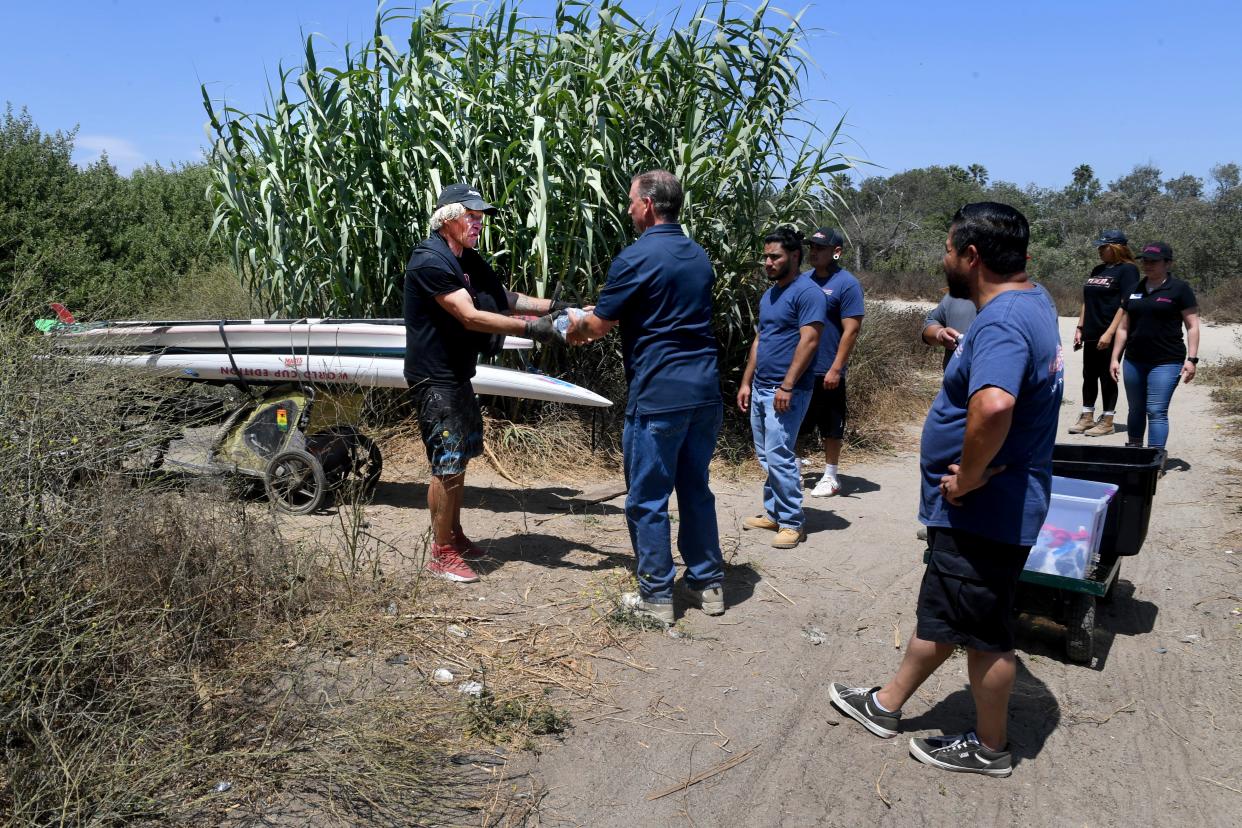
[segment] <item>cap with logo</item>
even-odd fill
[[[1100,233],[1100,236],[1095,241],[1093,246],[1098,247],[1111,244],[1124,245],[1128,245],[1128,238],[1118,229],[1106,229]]]
[[[498,212],[497,208],[484,200],[479,189],[466,183],[454,183],[443,188],[436,202],[436,209],[450,204],[459,203],[469,210],[473,210],[483,212],[491,216]]]
[[[807,240],[807,244],[831,248],[845,245],[845,239],[842,233],[836,228],[822,227],[813,232]]]
[[[1144,260],[1164,260],[1169,261],[1173,260],[1173,252],[1170,246],[1163,242],[1154,242],[1144,246],[1137,257]]]

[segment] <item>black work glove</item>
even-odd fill
[[[555,330],[553,323],[558,314],[550,313],[535,320],[525,322],[525,337],[535,341],[546,344],[550,342],[558,341],[559,338]]]
[[[550,312],[554,313],[558,311],[566,310],[572,308],[581,309],[581,303],[557,300],[550,303]]]

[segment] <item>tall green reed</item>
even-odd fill
[[[850,167],[850,160],[835,149],[840,122],[824,130],[808,120],[801,89],[810,69],[800,19],[763,4],[741,15],[728,0],[704,4],[672,25],[637,20],[617,0],[561,1],[550,20],[534,19],[506,2],[476,12],[438,1],[418,11],[377,10],[372,37],[358,48],[346,47],[340,66],[321,66],[314,36],[307,38],[303,66],[281,70],[264,112],[248,114],[203,98],[215,139],[212,163],[217,210],[214,229],[229,239],[237,267],[266,308],[288,315],[393,315],[401,309],[402,271],[411,245],[423,235],[440,186],[460,179],[477,182],[502,213],[487,224],[481,245],[518,291],[592,298],[605,279],[610,258],[633,237],[625,209],[630,178],[641,170],[659,167],[674,171],[687,189],[682,221],[688,233],[706,248],[717,269],[717,327],[725,353],[739,362],[752,336],[755,301],[762,286],[753,277],[762,235],[778,221],[806,222],[838,203],[830,176]],[[400,46],[389,33],[406,33]]]

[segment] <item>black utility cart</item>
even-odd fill
[[[1057,444],[1054,448],[1053,473],[1059,476],[1114,484],[1119,487],[1107,508],[1096,566],[1082,579],[1026,570],[1021,575],[1016,605],[1016,611],[1045,615],[1061,622],[1066,627],[1066,654],[1071,661],[1088,664],[1093,656],[1097,599],[1108,601],[1119,575],[1122,558],[1139,554],[1146,538],[1155,490],[1166,459],[1165,449],[1081,444]]]

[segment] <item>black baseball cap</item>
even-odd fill
[[[1144,246],[1138,256],[1138,258],[1146,260],[1164,260],[1169,261],[1173,260],[1173,252],[1170,246],[1163,242],[1153,242]]]
[[[492,216],[498,212],[497,208],[484,200],[479,189],[466,183],[454,183],[443,188],[437,200],[436,209],[450,204],[459,203],[469,210],[480,211]]]
[[[1106,229],[1100,233],[1099,238],[1093,243],[1096,248],[1109,244],[1128,245],[1128,238],[1118,229]]]
[[[808,244],[825,247],[830,247],[844,246],[845,239],[842,233],[836,228],[822,227],[813,232],[807,240]]]

